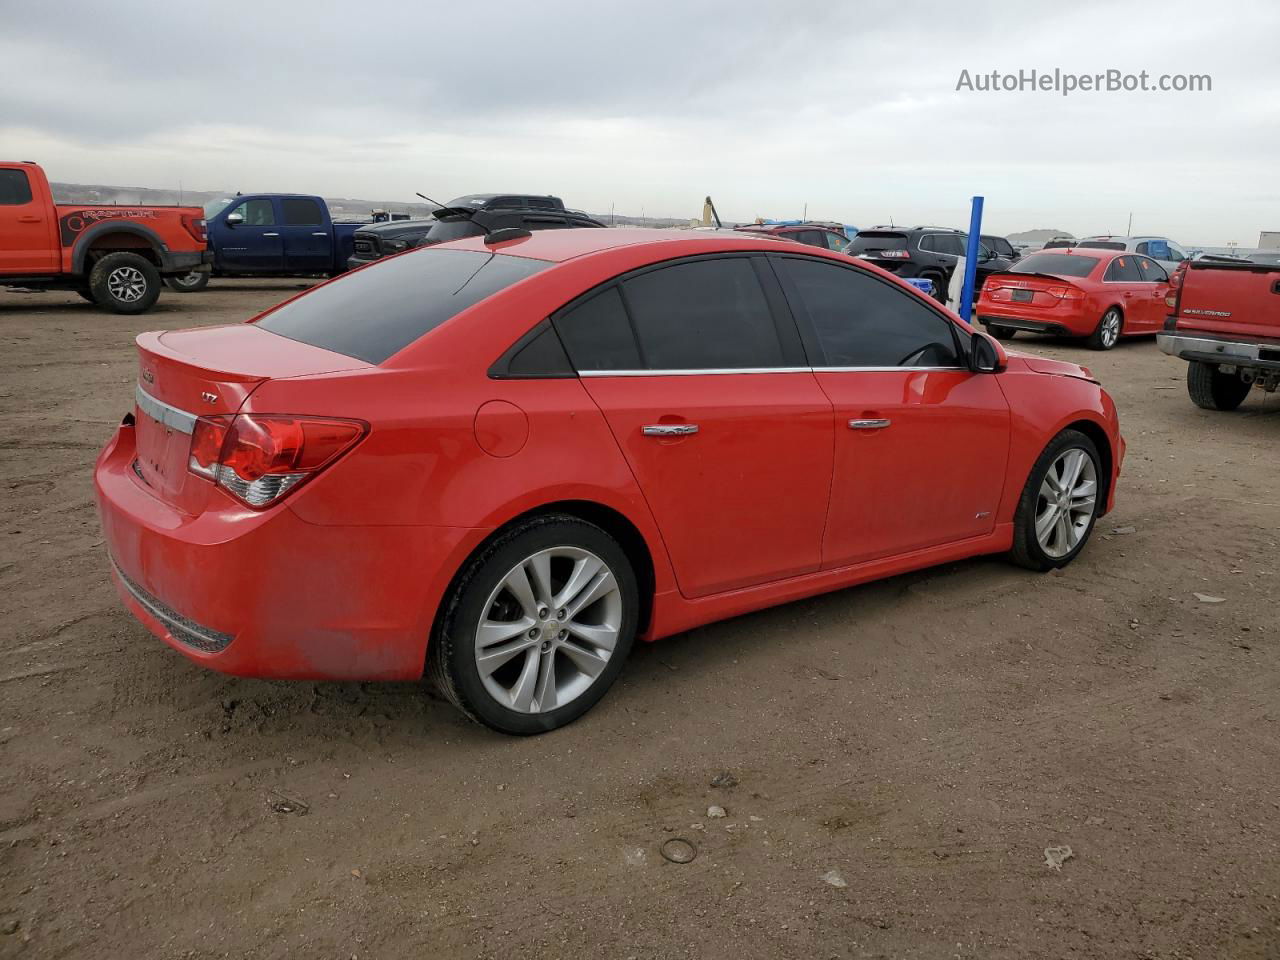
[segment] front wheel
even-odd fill
[[[1100,350],[1110,350],[1115,346],[1121,335],[1123,327],[1123,318],[1119,308],[1111,307],[1103,315],[1094,331],[1088,339],[1087,344],[1091,349]]]
[[[1189,361],[1187,383],[1189,396],[1195,405],[1203,409],[1222,411],[1234,410],[1240,406],[1249,394],[1251,385],[1236,375],[1222,373],[1215,365],[1198,361]]]
[[[526,735],[553,730],[577,719],[602,698],[619,674],[637,630],[639,603],[637,580],[627,555],[611,536],[595,525],[569,515],[550,515],[532,519],[498,538],[470,563],[447,601],[446,611],[428,652],[428,675],[444,695],[469,717],[503,733]]]
[[[121,252],[105,254],[94,264],[89,274],[89,289],[95,303],[113,312],[121,314],[137,314],[148,310],[159,297],[161,282],[160,274],[152,263],[137,254]]]
[[[180,293],[189,293],[201,291],[208,286],[210,279],[210,270],[194,270],[186,274],[166,276],[163,281],[169,288]]]
[[[1058,434],[1045,449],[1033,467],[1015,512],[1014,535],[1011,557],[1016,564],[1038,572],[1064,566],[1075,558],[1087,542],[1101,508],[1104,483],[1099,452],[1093,440],[1079,431],[1068,429]]]

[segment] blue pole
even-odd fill
[[[972,198],[971,215],[967,241],[965,272],[962,287],[959,315],[967,322],[971,321],[974,287],[976,276],[976,265],[979,252],[982,214],[984,198],[976,195]]]

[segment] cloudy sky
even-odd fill
[[[418,189],[438,199],[487,189],[553,192],[590,211],[675,216],[696,215],[709,192],[726,219],[809,216],[863,225],[890,221],[965,224],[971,195],[986,195],[988,228],[1003,232],[1043,227],[1083,233],[1122,232],[1132,211],[1134,232],[1163,233],[1188,243],[1255,245],[1260,229],[1280,230],[1280,4],[1268,0],[1061,4],[710,0],[541,0],[537,3],[230,0],[216,4],[0,0],[0,158],[40,160],[55,180],[138,186],[313,192],[331,196],[410,200]],[[1073,73],[1209,74],[1212,92],[957,92],[960,74],[1056,69]]]

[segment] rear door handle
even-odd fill
[[[325,232],[313,232],[311,236],[320,237],[326,237],[329,235]]]
[[[280,233],[276,232],[265,232],[261,235],[264,237],[278,237]]]
[[[700,427],[696,424],[654,424],[642,426],[642,434],[646,436],[654,436],[658,437],[690,435],[698,433]]]
[[[876,430],[883,429],[891,425],[891,420],[886,418],[879,418],[875,419],[852,419],[848,421],[848,428],[856,430]]]
[[[36,216],[26,215],[18,217],[18,221],[22,223],[37,223],[42,222],[42,218]]]

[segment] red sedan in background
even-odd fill
[[[767,224],[747,224],[734,227],[736,231],[752,234],[763,234],[804,244],[837,251],[843,250],[849,244],[849,239],[844,230],[825,224],[807,222],[801,223]]]
[[[835,253],[742,235],[619,229],[498,234],[407,252],[314,288],[246,323],[140,335],[136,404],[101,454],[95,472],[97,499],[115,580],[124,603],[157,637],[199,664],[233,674],[283,678],[405,680],[428,674],[466,714],[507,733],[540,733],[574,720],[606,693],[632,645],[759,608],[975,554],[1009,551],[1015,562],[1040,571],[1071,562],[1111,504],[1124,451],[1113,400],[1080,365],[1013,355],[890,274]]]
[[[975,308],[978,320],[998,339],[1011,339],[1019,330],[1085,338],[1092,349],[1110,350],[1122,336],[1151,335],[1160,331],[1167,312],[1166,298],[1170,291],[1170,278],[1163,267],[1146,256],[1120,251],[1076,248],[1030,254],[1006,272],[988,277]]]

